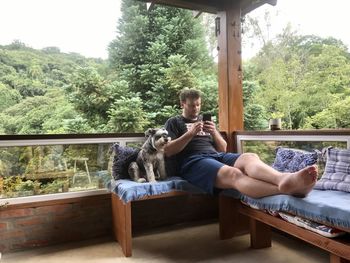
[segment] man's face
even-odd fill
[[[201,109],[201,98],[197,98],[199,99],[186,99],[186,101],[181,103],[181,104],[183,111],[183,116],[188,119],[197,119]]]

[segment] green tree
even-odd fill
[[[118,71],[119,76],[128,82],[130,91],[138,94],[143,102],[143,107],[153,126],[163,124],[168,113],[179,110],[178,93],[183,87],[200,88],[211,97],[215,96],[215,108],[217,108],[217,84],[213,84],[216,79],[216,74],[213,61],[209,54],[205,40],[203,27],[200,19],[195,19],[190,11],[181,9],[157,5],[150,11],[146,11],[146,4],[138,1],[123,0],[122,5],[122,15],[118,25],[118,37],[109,44],[109,60],[112,68]]]
[[[243,83],[243,93],[244,115],[244,130],[262,130],[268,127],[265,107],[257,103],[256,102],[255,96],[260,87],[256,82],[252,81],[245,80]]]
[[[18,103],[22,98],[18,91],[13,89],[8,88],[8,87],[1,83],[0,84],[0,112],[1,112],[9,107],[10,107]]]
[[[87,119],[85,114],[77,111],[74,104],[70,104],[64,92],[64,86],[70,84],[71,75],[81,67],[93,67],[95,71],[105,75],[110,73],[107,69],[105,61],[94,59],[87,59],[78,54],[65,54],[60,52],[58,48],[48,48],[41,50],[37,50],[27,47],[22,42],[16,42],[6,46],[0,46],[0,133],[5,134],[23,134],[62,133],[76,133],[95,132],[98,128],[90,126],[91,121]],[[110,94],[115,94],[114,88],[117,86],[127,86],[127,83],[118,82],[113,80],[113,74],[110,74],[104,88],[104,92]],[[111,95],[110,104],[115,100]],[[103,123],[107,123],[106,119]]]
[[[289,129],[299,129],[305,126],[306,121],[310,124],[311,117],[343,99],[348,95],[350,83],[349,54],[345,46],[339,41],[329,38],[322,38],[314,36],[300,36],[287,27],[275,42],[268,42],[257,56],[251,59],[250,63],[255,65],[249,76],[257,80],[261,88],[256,94],[255,101],[266,109],[268,115],[281,114],[283,118],[283,127]]]
[[[350,110],[350,97],[346,97],[345,99],[339,100],[335,100],[335,102],[330,105],[325,109],[321,111],[310,117],[306,118],[306,121],[303,127],[305,129],[318,129],[327,128],[331,129],[348,128],[350,127],[350,118],[349,114]]]
[[[71,84],[66,86],[66,95],[68,96],[69,100],[74,106],[77,111],[90,123],[90,126],[97,130],[103,129],[103,126],[106,125],[109,119],[108,111],[116,99],[123,95],[127,97],[128,87],[126,81],[117,81],[107,80],[97,72],[95,68],[89,67],[85,68],[80,68],[72,75]]]
[[[109,116],[109,120],[107,126],[107,132],[143,132],[148,124],[147,118],[145,113],[142,108],[142,100],[138,97],[127,98],[122,96],[121,99],[117,99],[112,106],[108,111]]]
[[[63,125],[65,120],[73,119],[79,116],[65,98],[63,93],[58,90],[51,90],[44,96],[29,97],[20,101],[20,102],[4,110],[0,115],[1,125],[5,134],[29,134],[62,133],[66,132]]]
[[[50,111],[47,110],[49,106],[48,101],[44,96],[38,96],[34,97],[30,97],[21,101],[21,102],[3,111],[3,112],[0,116],[1,122],[4,128],[6,134],[39,134],[43,133],[42,124],[45,119],[49,117]]]

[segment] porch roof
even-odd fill
[[[228,5],[232,3],[239,3],[241,10],[241,15],[244,15],[261,6],[265,4],[269,4],[274,6],[277,4],[277,0],[214,0],[216,1],[210,0],[141,0],[141,1],[150,3],[155,4],[160,4],[177,7],[200,11],[202,12],[215,13],[226,10]]]

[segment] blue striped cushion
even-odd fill
[[[339,149],[331,147],[327,149],[327,157],[325,169],[324,173],[321,178],[316,184],[314,188],[322,190],[335,190],[347,192],[350,192],[350,150],[343,149]]]
[[[118,195],[121,200],[125,203],[141,199],[147,196],[151,196],[158,195],[171,192],[176,190],[179,191],[183,191],[195,194],[205,194],[205,191],[193,185],[187,181],[180,177],[167,177],[164,181],[160,181],[155,183],[150,183],[148,182],[144,183],[140,183],[129,180],[121,179],[123,180],[115,180],[111,179],[106,188],[111,192]]]
[[[244,195],[233,189],[229,189],[221,191],[221,194],[242,200],[243,202],[259,209],[263,209],[275,211],[282,211],[307,219],[331,226],[341,228],[350,229],[350,194],[342,191],[325,191],[313,189],[305,198],[300,198],[289,195],[276,195],[255,199]]]

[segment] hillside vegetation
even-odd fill
[[[117,26],[117,36],[108,46],[109,56],[108,60],[86,58],[76,53],[64,54],[56,47],[48,47],[41,50],[35,50],[18,41],[6,46],[0,46],[0,134],[37,134],[115,132],[142,132],[149,127],[162,126],[167,118],[179,113],[178,92],[184,87],[200,89],[204,93],[203,111],[212,113],[217,118],[218,104],[217,66],[208,49],[214,45],[212,23],[208,23],[208,15],[195,19],[190,11],[157,5],[152,11],[147,11],[145,3],[129,0],[122,0],[122,15]],[[312,36],[301,36],[287,27],[274,41],[267,41],[259,53],[251,59],[243,62],[244,123],[245,129],[253,130],[266,129],[269,118],[281,117],[284,129],[350,128],[350,56],[347,47],[337,39]]]

